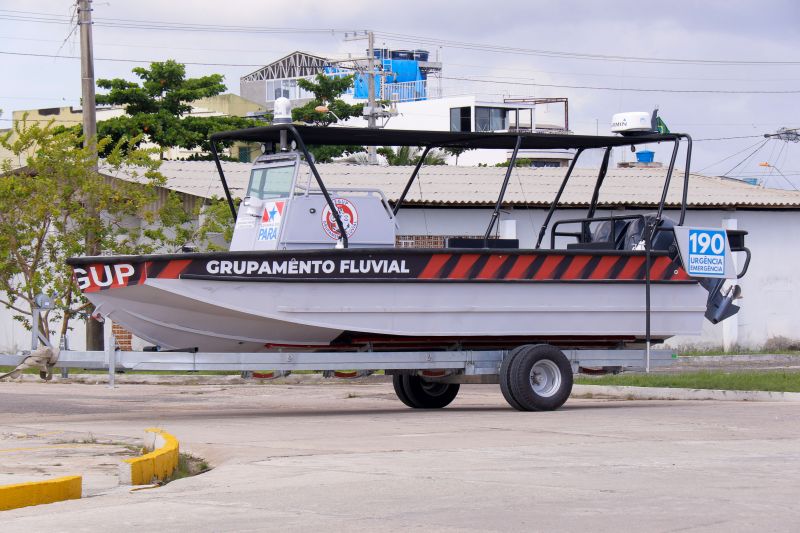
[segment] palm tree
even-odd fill
[[[418,147],[406,146],[401,146],[396,148],[388,147],[381,147],[376,151],[385,157],[390,166],[416,165],[420,159],[422,150]],[[438,149],[434,149],[428,152],[424,162],[425,165],[442,165],[446,164],[446,154]]]

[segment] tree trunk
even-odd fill
[[[91,317],[87,319],[86,326],[86,349],[90,351],[104,351],[104,324]],[[90,314],[94,312],[94,306],[89,309]]]

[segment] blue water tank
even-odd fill
[[[642,163],[652,163],[654,160],[654,152],[649,150],[641,150],[636,153],[637,162]]]

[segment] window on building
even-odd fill
[[[508,117],[509,115],[509,130],[514,131],[521,131],[525,132],[532,131],[534,122],[533,119],[533,108],[519,108],[509,110]]]
[[[241,162],[247,163],[251,162],[251,150],[249,146],[239,146],[238,151],[238,161]]]
[[[562,166],[559,161],[551,160],[534,160],[530,163],[532,167],[540,168],[549,167],[560,167]]]
[[[292,100],[301,99],[310,99],[314,97],[312,93],[301,88],[298,84],[298,78],[291,78],[289,79],[282,79],[266,80],[266,101],[273,101],[280,97],[285,97]],[[305,79],[313,80],[313,77],[306,77]]]
[[[450,108],[450,131],[457,132],[472,132],[471,121],[471,107]]]
[[[509,130],[509,124],[508,109],[504,108],[480,107],[475,107],[475,117],[476,127],[475,131],[482,132],[505,130]]]

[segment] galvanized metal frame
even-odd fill
[[[117,370],[149,370],[197,371],[224,370],[241,372],[263,370],[302,371],[349,370],[397,370],[401,371],[450,370],[462,376],[496,375],[503,360],[509,354],[508,350],[409,351],[389,352],[229,352],[121,351],[112,335],[107,342],[105,351],[83,351],[61,350],[56,367],[64,369],[107,369],[109,373],[109,385],[113,387]],[[645,352],[640,349],[564,349],[563,352],[570,361],[576,373],[580,367],[618,367],[629,370],[643,370]],[[651,365],[667,366],[675,361],[674,353],[670,350],[652,351]],[[25,356],[0,355],[0,365],[17,365]]]

